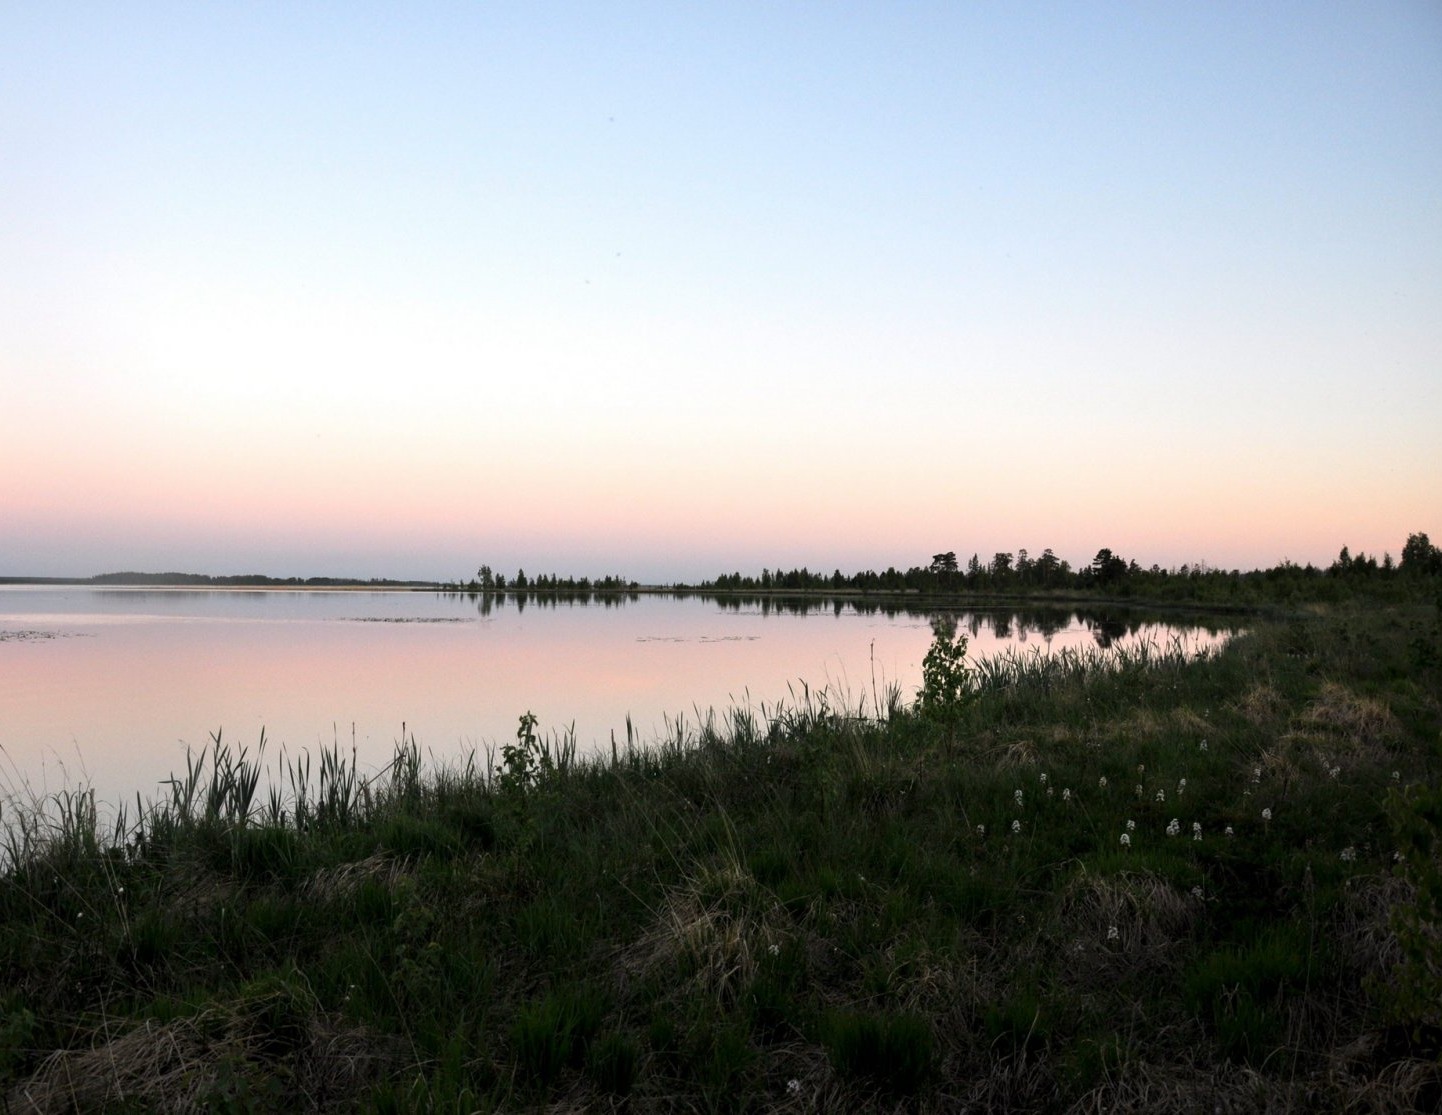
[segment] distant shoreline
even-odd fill
[[[0,577],[0,587],[26,586],[143,589],[158,591],[359,591],[434,592],[477,597],[542,599],[587,596],[629,596],[656,595],[745,601],[749,602],[815,600],[879,603],[886,602],[950,609],[965,607],[986,609],[1049,608],[1124,608],[1171,612],[1175,611],[1223,614],[1253,614],[1268,607],[1266,603],[1193,600],[1172,600],[1050,591],[1015,593],[966,591],[928,592],[915,589],[793,588],[741,589],[686,585],[635,585],[607,588],[513,588],[482,590],[467,583],[380,580],[366,581],[337,578],[272,578],[186,574],[108,574],[87,578]]]
[[[375,579],[366,580],[333,577],[279,578],[262,575],[233,575],[116,573],[76,578],[0,576],[0,586],[34,585],[41,586],[73,586],[77,587],[257,589],[298,590],[331,589],[437,591],[447,588],[446,582],[430,581]]]

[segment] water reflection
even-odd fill
[[[1159,626],[1200,631],[1213,638],[1238,629],[1235,617],[1221,619],[1203,612],[1167,611],[1113,607],[1071,607],[1051,605],[938,608],[934,602],[913,602],[900,597],[871,598],[811,595],[711,593],[689,591],[640,593],[633,591],[508,591],[439,593],[469,600],[483,618],[509,607],[521,613],[528,606],[556,609],[599,606],[608,609],[636,603],[644,597],[702,601],[725,613],[743,615],[809,617],[828,613],[837,620],[847,616],[930,621],[938,615],[953,615],[974,641],[986,635],[997,640],[1026,643],[1036,635],[1049,647],[1056,634],[1081,627],[1091,632],[1095,645],[1104,650]]]
[[[217,730],[233,743],[254,745],[264,727],[274,753],[354,741],[362,767],[385,763],[403,726],[439,761],[512,738],[521,712],[536,712],[545,731],[574,727],[580,747],[608,749],[611,732],[633,722],[644,741],[663,734],[669,717],[737,706],[773,707],[800,686],[830,687],[853,705],[875,706],[892,686],[908,701],[915,692],[935,619],[954,622],[967,632],[973,661],[1031,639],[1051,649],[1152,638],[1164,643],[1184,631],[1198,647],[1216,641],[1233,625],[1197,616],[1016,606],[952,611],[898,598],[637,593],[630,591],[464,593],[282,590],[0,589],[0,793],[23,784],[42,793],[87,782],[111,802],[147,795]]]
[[[629,591],[553,590],[539,591],[507,591],[485,592],[441,592],[437,594],[442,597],[464,599],[473,603],[479,616],[488,617],[510,605],[520,612],[530,605],[555,609],[565,607],[589,607],[600,606],[607,609],[637,602],[643,594]]]

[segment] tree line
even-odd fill
[[[639,588],[638,582],[613,574],[594,579],[587,577],[576,578],[572,576],[562,578],[553,573],[528,577],[522,567],[511,578],[482,563],[473,579],[462,587],[469,591],[485,593],[512,592],[553,593],[578,593],[627,591]]]
[[[1354,556],[1346,545],[1327,568],[1284,561],[1272,568],[1249,571],[1215,569],[1204,562],[1168,568],[1155,564],[1146,567],[1104,546],[1089,563],[1076,568],[1049,548],[1034,558],[1027,549],[996,553],[987,561],[975,552],[963,566],[954,550],[934,554],[927,564],[843,574],[839,568],[828,574],[803,568],[787,570],[764,568],[757,577],[732,571],[693,587],[704,591],[733,592],[831,591],[835,592],[990,593],[1068,592],[1161,598],[1206,597],[1339,597],[1364,584],[1380,589],[1391,583],[1412,584],[1442,576],[1442,551],[1423,533],[1410,534],[1396,562],[1388,552],[1380,558],[1360,552]]]

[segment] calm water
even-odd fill
[[[853,707],[893,682],[913,695],[931,634],[928,614],[828,602],[794,607],[645,595],[619,601],[500,603],[455,595],[409,592],[104,589],[0,586],[0,794],[42,795],[84,784],[108,801],[156,795],[157,785],[219,731],[227,742],[254,747],[265,728],[268,755],[354,741],[362,766],[383,765],[403,731],[440,762],[512,739],[520,713],[534,711],[543,731],[574,727],[580,747],[608,749],[613,731],[623,742],[628,713],[643,741],[656,738],[679,713],[694,722],[698,709],[771,706],[805,683],[849,694]],[[1014,643],[1054,648],[1185,636],[1199,647],[1219,639],[1218,631],[1062,612],[964,614],[973,658]]]

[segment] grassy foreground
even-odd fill
[[[84,792],[4,814],[11,847],[0,885],[0,1110],[670,1110],[1415,1110],[1439,1103],[1438,791],[1442,716],[1442,633],[1432,606],[1320,613],[1263,623],[1199,662],[1166,648],[1123,656],[1011,657],[971,670],[943,648],[929,663],[927,700],[882,699],[879,717],[813,692],[786,710],[739,711],[589,764],[524,718],[515,744],[459,768],[424,771],[413,743],[369,783],[342,754],[283,771],[267,791],[257,762],[218,746],[173,785],[173,797],[108,826]]]

